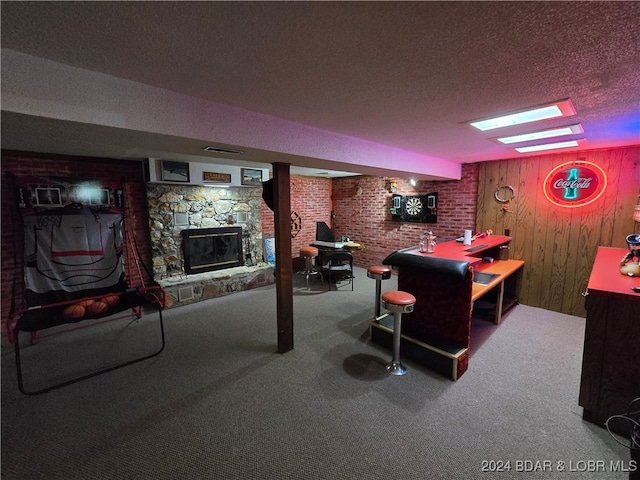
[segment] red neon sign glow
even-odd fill
[[[590,162],[582,161],[575,161],[561,164],[550,171],[546,177],[543,186],[543,190],[546,197],[551,203],[563,207],[573,208],[583,206],[593,202],[603,194],[606,188],[607,180],[605,173],[600,167]]]

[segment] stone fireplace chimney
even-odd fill
[[[149,211],[154,280],[158,281],[175,276],[194,273],[187,271],[187,259],[185,255],[183,231],[201,230],[205,232],[218,229],[232,229],[240,243],[226,246],[237,250],[237,256],[233,261],[235,266],[263,262],[263,251],[261,215],[261,187],[209,187],[190,185],[156,184],[148,183],[147,190]]]

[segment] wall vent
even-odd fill
[[[190,300],[194,298],[194,291],[192,286],[183,286],[185,287],[180,287],[178,290],[178,297],[180,302]]]
[[[239,155],[245,152],[241,150],[224,149],[226,148],[224,148],[211,146],[208,146],[204,148],[205,151],[217,153],[221,153],[235,155]]]

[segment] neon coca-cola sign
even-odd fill
[[[551,170],[546,177],[543,188],[545,196],[551,203],[563,207],[580,207],[593,202],[603,194],[606,187],[607,180],[604,171],[598,166],[590,162],[582,161],[575,161],[562,164]]]

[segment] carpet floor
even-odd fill
[[[402,377],[389,376],[384,368],[391,352],[370,342],[367,325],[373,315],[374,282],[356,267],[355,292],[346,284],[331,292],[314,280],[310,289],[294,286],[294,351],[277,354],[276,293],[273,285],[165,311],[166,349],[157,357],[38,396],[24,396],[17,390],[13,347],[4,340],[2,347],[2,480],[147,479],[515,479],[625,479],[630,453],[603,429],[582,420],[578,400],[585,319],[521,305],[508,312],[500,326],[474,319],[474,347],[467,371],[456,383],[407,359],[408,373]],[[53,379],[158,348],[157,314],[149,314],[136,323],[126,320],[44,337],[33,347],[24,343],[25,384],[38,387]],[[383,284],[384,290],[396,288],[395,277]]]

